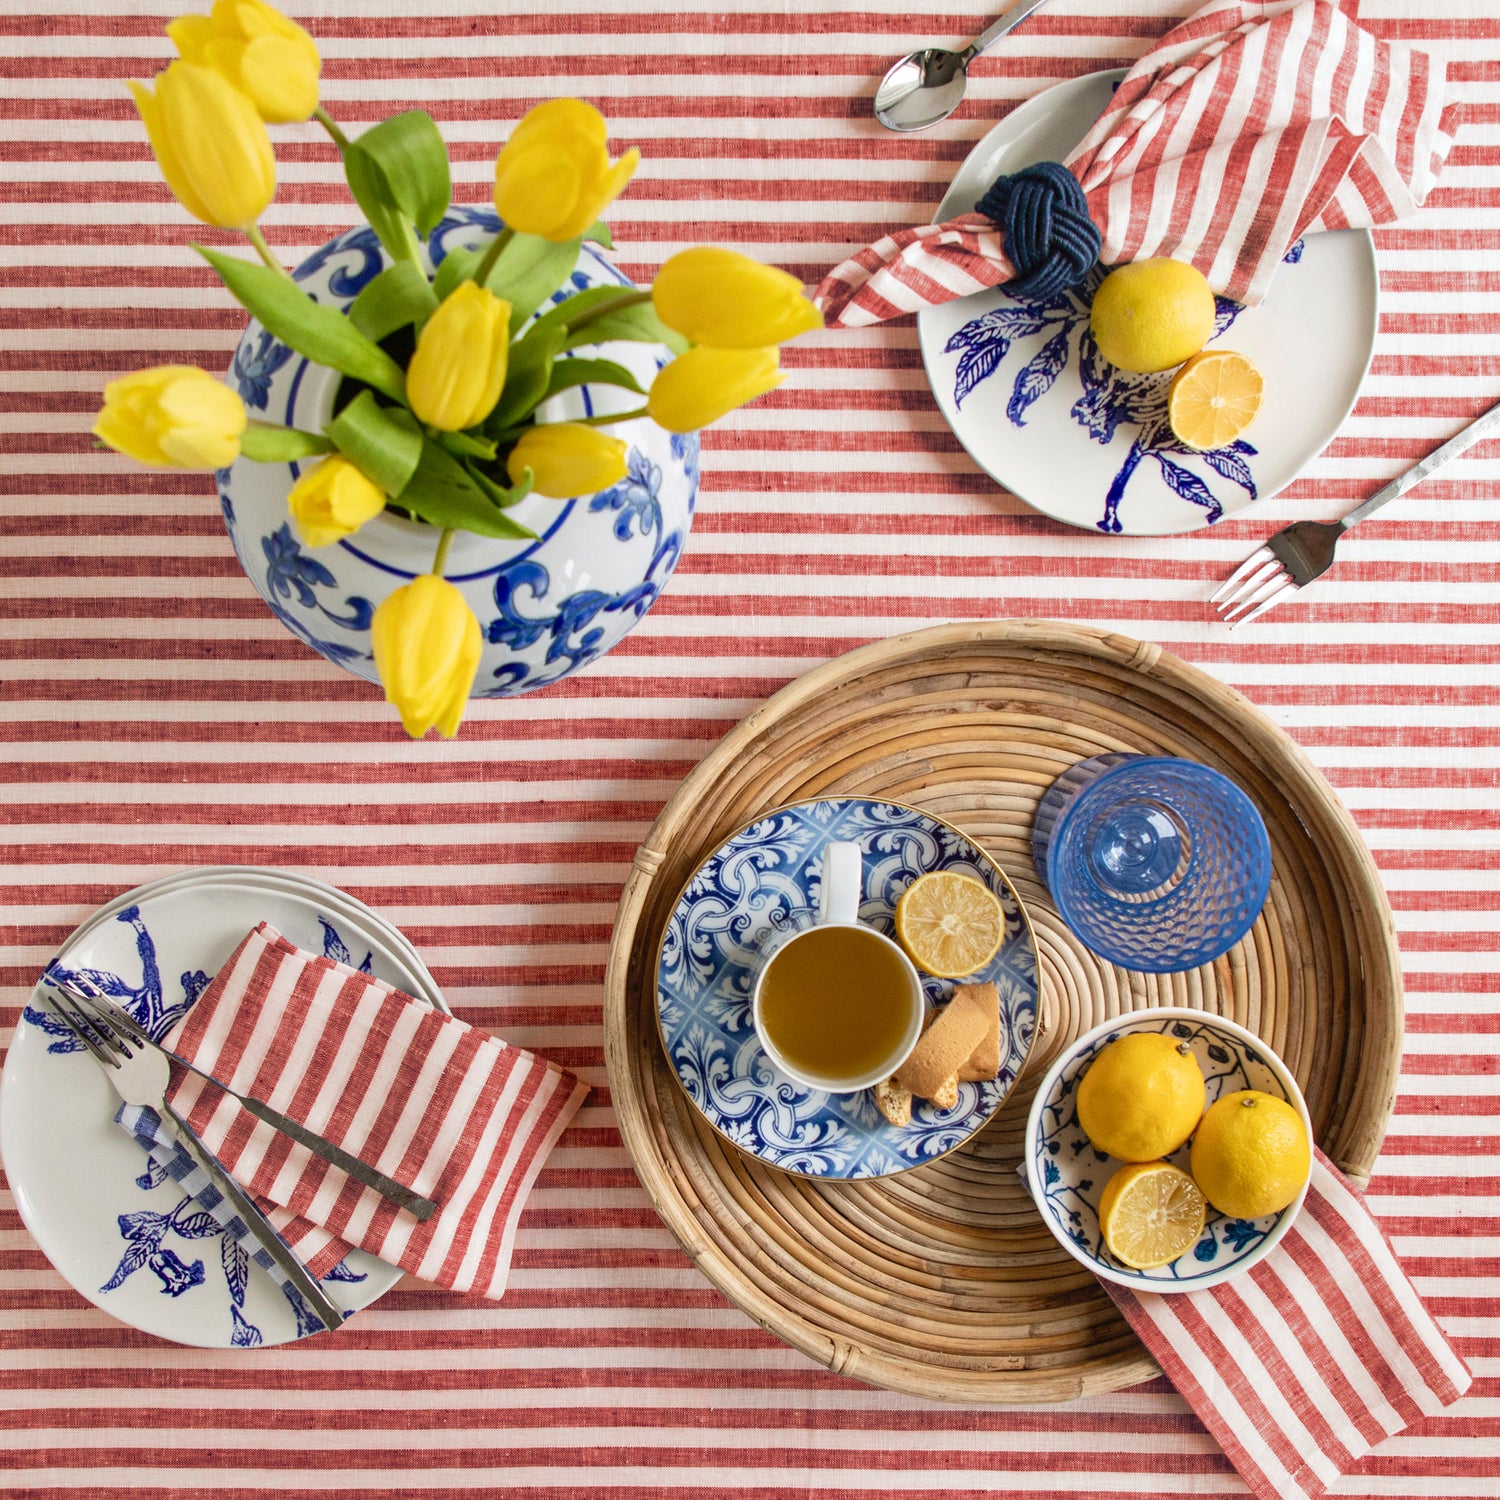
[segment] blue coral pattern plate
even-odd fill
[[[37,992],[25,1007],[0,1082],[0,1133],[6,1169],[21,1217],[54,1266],[79,1293],[129,1326],[180,1344],[224,1348],[279,1344],[321,1331],[321,1323],[308,1326],[279,1284],[250,1263],[241,1245],[195,1205],[115,1121],[120,1102],[94,1062],[55,1019]],[[112,902],[84,923],[63,946],[57,963],[103,987],[157,1038],[172,1029],[249,928],[265,919],[302,947],[359,967],[436,1004],[440,999],[430,974],[397,931],[349,896],[292,874],[230,870],[192,872],[153,883]],[[356,1250],[325,1279],[335,1300],[353,1312],[370,1305],[400,1278],[400,1271]]]
[[[1092,298],[1104,273],[1097,266],[1082,287],[1038,303],[1021,302],[998,289],[929,309],[919,316],[919,337],[928,378],[946,420],[979,467],[1035,509],[1070,525],[1122,535],[1171,535],[1207,527],[1284,488],[1331,441],[1353,406],[1375,345],[1378,291],[1373,240],[1366,230],[1312,235],[1294,247],[1264,303],[1250,310],[1221,298],[1211,347],[1232,348],[1251,357],[1266,378],[1262,410],[1240,439],[1216,451],[1186,449],[1171,433],[1165,409],[1171,374],[1129,375],[1101,359],[1088,328]],[[1101,113],[1123,70],[1090,74],[1055,86],[1015,109],[973,148],[935,216],[940,222],[970,210],[997,176],[1043,160],[1062,160]]]
[[[1068,1253],[1099,1276],[1141,1292],[1202,1291],[1250,1268],[1270,1252],[1298,1213],[1307,1189],[1281,1213],[1254,1220],[1232,1219],[1210,1207],[1202,1235],[1193,1249],[1166,1266],[1137,1271],[1116,1260],[1102,1240],[1097,1210],[1105,1185],[1122,1163],[1094,1148],[1077,1124],[1076,1087],[1095,1058],[1122,1036],[1139,1032],[1163,1033],[1190,1047],[1205,1077],[1207,1104],[1238,1090],[1256,1089],[1287,1100],[1299,1112],[1311,1138],[1311,1124],[1295,1078],[1268,1045],[1237,1023],[1187,1008],[1164,1007],[1116,1017],[1079,1038],[1054,1063],[1038,1089],[1028,1120],[1023,1163],[1028,1185],[1049,1229]],[[1188,1171],[1189,1147],[1185,1145],[1168,1160]]]
[[[1000,867],[965,834],[918,809],[887,801],[839,798],[802,802],[770,813],[732,835],[702,862],[687,883],[664,930],[658,958],[658,1022],[667,1058],[689,1099],[717,1131],[746,1154],[790,1174],[823,1180],[856,1180],[893,1175],[927,1164],[963,1144],[991,1118],[1013,1085],[1031,1046],[1037,1019],[1038,965],[1033,935],[1023,907]],[[842,1097],[804,1088],[779,1074],[758,1042],[750,1012],[760,955],[779,935],[812,921],[818,908],[824,849],[841,839],[858,843],[863,851],[864,885],[860,919],[888,935],[894,931],[894,905],[906,888],[924,873],[942,870],[971,874],[995,892],[1005,913],[1006,933],[997,957],[974,980],[996,983],[1001,1013],[1001,1064],[995,1080],[960,1085],[958,1104],[947,1111],[917,1100],[910,1127],[892,1127],[879,1112],[870,1091]],[[929,1004],[948,999],[954,982],[929,978],[923,982]]]

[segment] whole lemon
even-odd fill
[[[1295,1199],[1310,1175],[1311,1153],[1308,1133],[1298,1112],[1284,1100],[1257,1090],[1242,1090],[1222,1096],[1207,1111],[1199,1124],[1191,1151],[1191,1174],[1212,1206],[1231,1218],[1252,1219],[1279,1212]]]
[[[1077,1103],[1078,1122],[1096,1149],[1127,1162],[1148,1162],[1167,1156],[1188,1140],[1203,1113],[1206,1093],[1202,1071],[1189,1046],[1170,1036],[1149,1031],[1122,1036],[1093,1060],[1078,1086]]]
[[[1214,332],[1216,299],[1204,275],[1189,263],[1158,257],[1118,267],[1103,280],[1092,303],[1091,330],[1104,359],[1126,371],[1144,373],[1164,371],[1182,363],[1202,349]]]

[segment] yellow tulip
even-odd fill
[[[385,508],[386,494],[343,455],[332,454],[302,474],[288,495],[289,511],[297,532],[307,546],[314,548],[326,546],[356,532],[364,523],[380,513]]]
[[[425,574],[391,593],[376,609],[371,627],[375,663],[389,703],[396,705],[408,736],[419,739],[435,726],[443,737],[452,738],[460,725],[481,656],[482,644],[480,625],[457,586],[433,574]]]
[[[596,108],[576,99],[556,99],[537,105],[523,117],[500,152],[496,163],[495,204],[508,227],[559,243],[584,233],[626,186],[638,162],[640,153],[633,148],[614,164],[608,162],[606,123]]]
[[[250,98],[214,70],[177,60],[156,76],[155,94],[135,80],[129,83],[166,183],[188,212],[203,222],[225,228],[244,228],[256,222],[275,190],[275,161],[266,127]]]
[[[659,425],[670,431],[684,433],[709,425],[732,410],[777,387],[786,377],[778,368],[778,351],[775,347],[741,350],[696,346],[666,365],[655,377],[648,396],[648,413]]]
[[[240,436],[246,426],[246,412],[240,396],[196,366],[168,365],[142,370],[106,385],[104,404],[92,432],[110,447],[144,464],[213,471],[230,465],[240,456]]]
[[[321,59],[315,42],[304,29],[261,0],[216,0],[210,16],[185,15],[167,25],[167,33],[186,62],[214,70],[251,98],[263,121],[290,122],[309,119],[317,105]]]
[[[675,254],[666,261],[651,287],[654,307],[663,322],[695,343],[730,349],[750,349],[783,343],[799,334],[822,326],[822,315],[803,294],[800,282],[789,273],[764,265],[734,251],[710,247],[696,247]]]
[[[595,493],[622,480],[627,472],[625,443],[583,423],[554,423],[530,428],[522,434],[507,459],[507,471],[513,484],[521,483],[528,468],[532,471],[534,492],[551,498],[566,499]]]
[[[423,327],[407,372],[407,396],[410,407],[419,420],[443,431],[461,431],[482,421],[495,407],[504,385],[508,366],[510,304],[473,281],[463,281],[447,297]]]

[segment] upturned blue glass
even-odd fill
[[[1230,949],[1248,932],[1266,903],[1272,870],[1269,841],[1262,817],[1243,790],[1222,774],[1187,759],[1115,753],[1084,760],[1059,777],[1041,800],[1033,826],[1033,859],[1066,925],[1091,951],[1129,970],[1174,974],[1210,962]]]

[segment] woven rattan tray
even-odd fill
[[[619,906],[607,977],[605,1025],[608,1072],[623,1139],[657,1211],[708,1278],[763,1326],[832,1369],[884,1387],[946,1400],[1005,1403],[1063,1400],[1131,1385],[1158,1372],[1096,1281],[1053,1242],[1016,1174],[1024,1119],[1036,1084],[1061,1046],[1094,1024],[1123,1011],[1170,1003],[1226,1014],[1257,1032],[1288,1062],[1304,1089],[1319,1145],[1353,1177],[1367,1178],[1381,1143],[1396,1085],[1403,1018],[1399,959],[1381,882],[1358,832],[1322,777],[1292,741],[1237,693],[1150,644],[1085,629],[1029,621],[942,626],[860,649],[803,676],[751,713],[687,778],[641,845]],[[1039,1033],[1020,1083],[992,1123],[950,1157],[890,1180],[818,1186],[743,1157],[696,1114],[664,1060],[655,1020],[655,960],[662,927],[690,870],[728,833],[764,811],[801,798],[841,793],[884,796],[927,809],[977,838],[1009,873],[1032,915],[1043,966]],[[1032,810],[1046,786],[1072,762],[1120,749],[1188,756],[1231,775],[1265,815],[1275,869],[1268,907],[1247,938],[1212,966],[1174,977],[1130,974],[1092,956],[1062,927],[1030,864]]]

